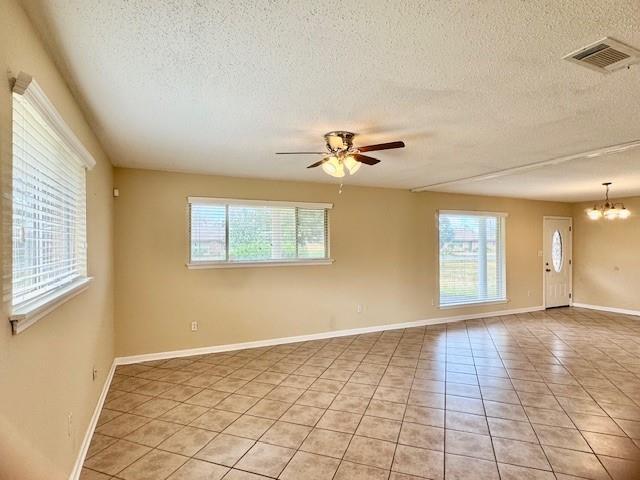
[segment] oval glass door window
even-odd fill
[[[563,247],[562,238],[560,233],[557,229],[553,234],[552,241],[552,261],[555,272],[560,272],[562,268],[563,262]]]

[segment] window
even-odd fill
[[[189,267],[270,264],[330,263],[328,256],[328,211],[332,204],[319,204],[222,199],[191,197],[189,201],[190,211],[190,256]]]
[[[446,211],[440,211],[438,217],[439,243],[439,293],[441,306],[450,306],[479,303],[506,301],[505,272],[505,214]]]
[[[13,128],[12,183],[11,201],[12,209],[12,280],[11,285],[12,321],[15,333],[25,328],[25,322],[33,321],[51,309],[53,303],[69,296],[87,283],[86,206],[85,170],[95,162],[70,131],[36,83],[28,75],[20,74],[14,86],[12,101]]]

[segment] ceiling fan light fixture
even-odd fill
[[[340,178],[345,176],[344,166],[342,162],[335,156],[330,156],[327,161],[322,164],[322,168],[324,172],[333,177]]]
[[[354,175],[360,168],[362,164],[351,155],[349,155],[344,158],[343,163],[347,169],[350,175]]]

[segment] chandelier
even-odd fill
[[[601,185],[606,186],[605,202],[601,204],[597,205],[587,211],[588,217],[593,220],[597,220],[603,217],[609,220],[612,220],[617,218],[624,219],[628,218],[632,213],[626,208],[622,202],[615,203],[609,200],[609,191],[611,182],[606,182]]]

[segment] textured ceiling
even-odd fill
[[[307,1],[213,0],[209,1],[25,0],[25,7],[76,92],[113,162],[120,166],[202,172],[226,175],[318,181],[329,181],[320,169],[304,169],[315,157],[273,155],[276,150],[320,150],[324,131],[346,129],[359,133],[356,145],[403,139],[408,146],[404,150],[378,153],[383,164],[364,168],[344,183],[405,188],[417,187],[526,164],[640,138],[640,65],[607,76],[561,60],[563,55],[607,35],[640,48],[640,1],[632,0],[369,1]],[[526,191],[509,184],[507,179],[456,185],[457,192],[551,198],[547,182],[529,182],[539,171],[511,178],[527,184]],[[578,175],[565,168],[564,189],[582,188],[577,196],[598,197],[604,172],[583,167]],[[630,176],[640,174],[640,150],[635,150],[636,160],[624,162]],[[640,182],[636,182],[630,193],[640,194]]]

